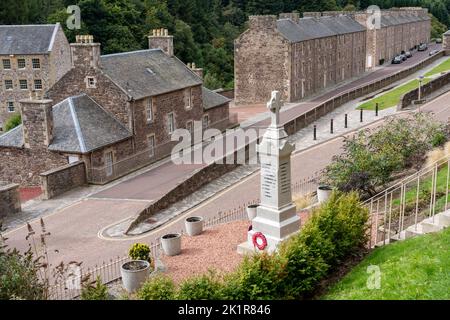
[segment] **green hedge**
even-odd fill
[[[349,193],[333,192],[329,200],[314,211],[311,217],[302,228],[300,233],[293,236],[281,246],[278,252],[271,254],[265,253],[246,256],[236,271],[226,275],[221,279],[212,273],[187,279],[176,288],[172,281],[167,278],[163,281],[159,278],[150,279],[139,292],[138,297],[142,299],[214,299],[237,300],[290,299],[301,298],[313,291],[321,280],[325,278],[329,273],[353,252],[365,245],[368,240],[368,210],[362,205],[356,192]],[[158,292],[150,296],[144,292]]]

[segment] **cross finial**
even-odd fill
[[[272,91],[271,96],[271,98],[267,104],[267,108],[271,111],[271,126],[274,127],[278,127],[280,122],[279,115],[280,110],[282,106],[281,95],[279,91]]]

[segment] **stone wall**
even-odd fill
[[[207,114],[209,118],[209,125],[221,131],[225,131],[228,128],[229,124],[229,103],[228,103],[209,109],[204,112],[204,114]]]
[[[41,186],[43,193],[43,199],[50,199],[55,197],[75,188],[82,186],[87,184],[86,169],[84,161],[79,161],[74,163],[66,165],[44,172],[40,174],[41,180]]]
[[[19,184],[12,184],[0,182],[0,219],[1,219],[7,216],[21,211],[21,204],[19,190]]]

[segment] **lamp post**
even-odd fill
[[[419,85],[418,96],[419,110],[418,110],[420,113],[421,109],[420,111],[421,107],[420,109],[421,101],[421,90],[422,82],[424,78],[423,74],[422,76],[421,74],[418,79],[419,81]]]

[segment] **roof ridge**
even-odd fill
[[[108,57],[124,55],[130,54],[143,52],[156,51],[163,51],[159,48],[155,48],[157,49],[145,49],[132,51],[116,53],[109,54],[105,55],[101,55],[100,57]]]
[[[74,122],[75,129],[80,146],[80,151],[83,153],[87,152],[86,151],[85,141],[84,140],[82,131],[79,123],[74,104],[73,103],[72,97],[69,97],[68,99],[70,112],[71,112],[73,122]]]
[[[22,25],[18,24],[14,25],[0,25],[0,27],[28,27],[45,26],[55,26],[59,24],[60,23],[57,23],[53,24],[28,24]]]

